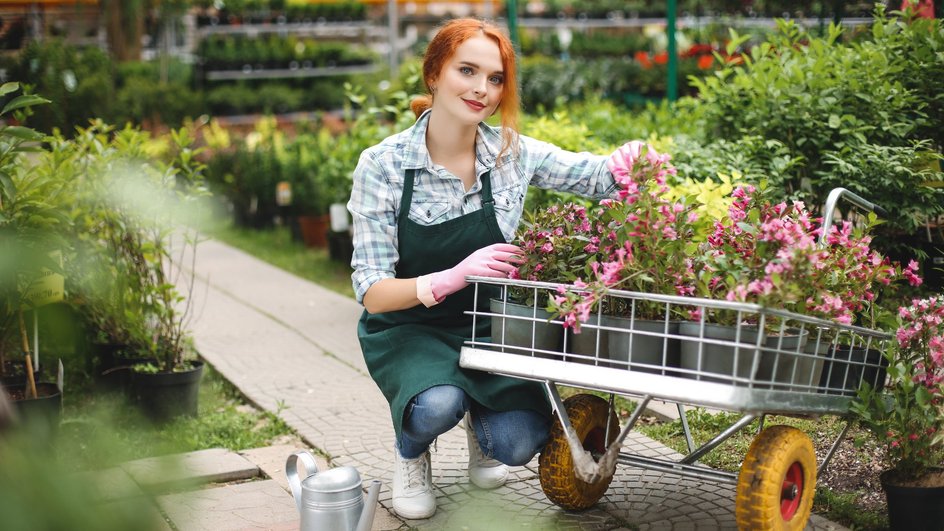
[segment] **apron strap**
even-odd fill
[[[402,190],[401,199],[398,220],[398,225],[402,225],[408,217],[413,194],[415,175],[415,169],[406,169],[403,191]]]
[[[494,202],[491,189],[490,176],[490,170],[483,174],[481,179],[482,183],[482,201],[484,206],[490,206],[494,205]]]

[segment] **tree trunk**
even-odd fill
[[[139,60],[141,55],[141,39],[144,27],[145,0],[102,0],[101,5],[105,22],[109,49],[113,58],[120,62],[135,60]]]

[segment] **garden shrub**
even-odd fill
[[[717,139],[763,138],[764,143],[733,148],[749,157],[748,170],[769,166],[771,185],[782,188],[786,196],[806,199],[815,206],[823,203],[829,190],[836,186],[849,187],[882,204],[890,213],[889,222],[878,231],[880,235],[910,234],[928,219],[944,212],[944,190],[926,186],[931,181],[944,179],[936,165],[927,162],[941,157],[923,135],[944,128],[941,115],[928,114],[931,105],[940,105],[940,98],[930,88],[923,92],[910,89],[905,81],[933,54],[910,50],[915,60],[901,56],[912,42],[935,43],[941,41],[941,23],[911,25],[887,18],[880,7],[873,23],[871,37],[841,46],[838,42],[842,29],[832,26],[826,38],[812,38],[791,22],[778,21],[779,33],[769,41],[754,47],[741,65],[729,64],[714,77],[692,81],[698,87],[704,128],[699,139],[707,150],[718,144]],[[911,32],[930,32],[938,36],[925,39],[907,37]],[[940,44],[927,44],[934,49],[940,49]]]
[[[42,94],[53,103],[36,108],[29,122],[34,129],[50,134],[56,127],[71,137],[75,128],[87,126],[90,120],[97,117],[111,119],[114,102],[114,73],[111,60],[106,53],[96,47],[79,48],[66,44],[57,38],[43,41],[32,41],[20,54],[7,78],[24,80],[24,84],[29,84],[33,92]]]
[[[137,124],[148,122],[152,125],[162,124],[171,127],[179,127],[187,117],[194,117],[204,112],[203,96],[191,89],[192,77],[192,67],[175,59],[168,59],[166,65],[166,79],[161,79],[161,64],[157,61],[137,61],[121,63],[117,67],[116,83],[117,87],[116,99],[117,105],[113,106],[113,120],[117,123],[131,122]]]

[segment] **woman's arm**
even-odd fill
[[[587,152],[571,152],[560,148],[552,144],[521,135],[521,156],[519,162],[525,174],[530,177],[529,184],[542,188],[574,193],[581,196],[599,199],[610,196],[617,188],[613,175],[607,168],[608,155],[597,155]]]
[[[372,284],[364,298],[364,305],[369,313],[378,313],[406,309],[421,303],[428,307],[437,304],[450,295],[468,286],[465,276],[507,277],[522,260],[520,247],[505,243],[497,243],[479,249],[473,252],[454,267],[412,279],[385,279]]]
[[[363,305],[369,313],[374,314],[407,309],[422,303],[418,297],[416,278],[403,279],[399,278],[385,278],[372,284],[364,296]]]

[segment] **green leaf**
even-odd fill
[[[39,104],[50,103],[50,100],[34,95],[23,95],[25,96],[20,96],[14,99],[6,105],[0,113],[2,115],[14,110]]]
[[[27,127],[17,126],[9,126],[0,130],[0,134],[8,135],[25,141],[41,141],[45,138],[44,134]]]
[[[0,96],[4,96],[15,91],[19,89],[19,82],[7,82],[0,86]]]
[[[931,394],[925,386],[921,385],[916,388],[915,398],[918,405],[922,407],[926,407],[930,402],[932,398]]]
[[[840,127],[841,123],[840,117],[835,114],[830,114],[828,120],[828,124],[830,128],[837,129]]]
[[[0,172],[0,188],[2,188],[3,194],[11,199],[15,199],[15,194],[16,190],[13,182],[10,176],[5,172]]]

